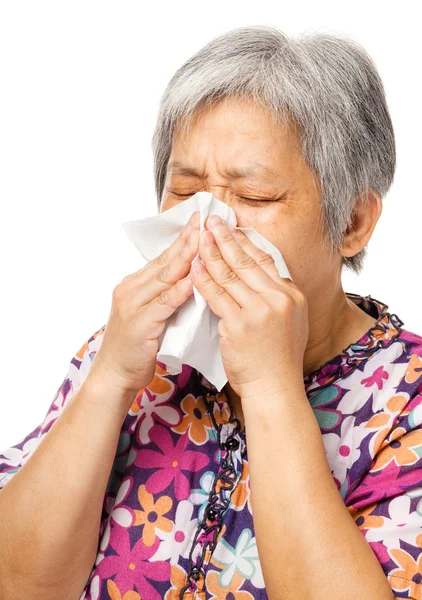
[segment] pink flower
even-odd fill
[[[378,389],[382,389],[383,385],[383,379],[388,379],[389,376],[387,371],[385,371],[382,365],[376,369],[370,377],[365,378],[361,380],[361,383],[365,385],[365,387],[370,387],[375,384],[378,386]]]
[[[385,499],[389,499],[417,486],[421,485],[421,474],[420,469],[414,469],[400,476],[401,467],[392,461],[375,475],[369,471],[360,484],[347,498],[345,501],[347,505],[352,505],[356,508],[361,508],[373,503],[381,501]]]
[[[140,468],[152,468],[157,469],[149,478],[146,483],[146,488],[149,493],[156,494],[161,492],[169,486],[173,480],[176,500],[188,499],[190,492],[190,483],[182,471],[196,472],[208,465],[210,460],[208,456],[201,452],[185,450],[190,438],[187,433],[179,437],[175,447],[168,429],[160,425],[156,425],[151,429],[150,436],[151,440],[157,445],[162,453],[147,449],[138,451],[135,461],[135,465]]]
[[[153,581],[170,581],[170,563],[163,561],[157,561],[149,562],[149,560],[156,552],[160,543],[159,539],[148,548],[140,538],[131,549],[130,537],[127,529],[118,526],[113,529],[113,533],[110,538],[110,544],[118,555],[109,555],[102,559],[98,564],[95,575],[92,581],[91,587],[99,591],[99,580],[95,581],[97,577],[103,581],[116,575],[114,581],[122,596],[128,591],[133,591],[135,585],[142,598],[147,598],[151,600],[160,600],[161,595],[147,580],[147,578]]]

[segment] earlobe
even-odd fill
[[[382,201],[380,196],[374,190],[370,189],[367,195],[367,199],[363,196],[357,199],[349,224],[345,230],[341,250],[342,257],[351,257],[355,255],[365,247],[368,243],[382,211]]]

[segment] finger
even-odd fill
[[[205,231],[200,237],[199,248],[199,254],[209,274],[216,284],[230,295],[240,307],[249,306],[258,298],[254,292],[237,274],[227,263],[223,258],[219,248],[215,242],[209,245],[207,243],[207,235],[213,237],[209,231]],[[256,264],[249,256],[243,255],[248,263]],[[237,245],[234,239],[233,244]]]
[[[167,290],[171,288],[181,279],[188,275],[191,267],[192,262],[198,252],[199,240],[199,230],[193,229],[190,233],[188,238],[181,247],[178,255],[173,258],[158,270],[152,271],[146,281],[136,281],[136,286],[139,296],[139,302],[146,303],[151,301]]]
[[[242,248],[234,238],[225,223],[220,223],[220,225],[214,226],[212,230],[215,236],[216,243],[221,254],[223,260],[233,272],[237,274],[239,279],[246,284],[248,288],[259,294],[267,293],[271,290],[279,290],[279,287],[272,277],[264,271],[248,253],[244,252]],[[219,284],[220,282],[218,271],[209,269],[212,276]],[[268,261],[273,260],[270,256],[266,255]],[[241,287],[237,286],[239,291]]]
[[[191,220],[182,229],[178,237],[166,250],[138,271],[129,275],[122,280],[122,283],[130,289],[137,287],[144,290],[142,298],[144,302],[148,302],[165,290],[172,286],[180,279],[186,276],[189,272],[192,261],[198,252],[199,240],[199,212],[197,211],[191,216]]]
[[[274,282],[281,284],[285,284],[289,287],[293,288],[297,288],[296,284],[288,277],[281,277],[272,256],[256,246],[255,244],[251,242],[245,233],[229,224],[228,225],[228,229],[233,236],[237,243],[242,249],[246,253],[253,258],[258,265],[272,278]]]
[[[151,323],[164,321],[172,315],[178,307],[184,303],[193,292],[193,285],[190,274],[189,272],[188,275],[182,279],[178,280],[173,286],[165,290],[151,301],[148,306],[148,316],[151,316]]]
[[[199,258],[192,265],[190,273],[193,285],[194,285],[215,314],[221,318],[234,319],[238,319],[241,308],[237,303],[225,289],[218,285],[210,275],[206,268]]]
[[[126,276],[122,281],[135,281],[137,285],[138,285],[155,275],[158,271],[174,261],[177,257],[181,256],[186,244],[194,231],[199,231],[199,211],[195,211],[191,216],[189,220],[182,228],[178,236],[169,247],[165,249],[162,253],[145,265],[139,270]]]

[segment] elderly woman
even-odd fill
[[[0,598],[114,600],[239,599],[386,600],[392,597],[422,599],[422,337],[401,328],[404,323],[382,301],[342,291],[342,268],[359,273],[395,169],[394,135],[381,81],[372,61],[358,44],[344,37],[318,33],[292,39],[272,27],[242,27],[214,39],[176,71],[163,96],[153,141],[158,209],[162,213],[202,190],[233,207],[239,227],[253,227],[279,248],[294,280],[280,277],[271,258],[240,233],[209,217],[200,235],[197,211],[178,239],[162,255],[116,285],[109,321],[86,341],[74,357],[42,425],[1,455]],[[229,383],[219,392],[201,373],[185,364],[180,375],[170,375],[156,357],[166,320],[192,293],[194,285],[219,318],[220,349]],[[204,268],[191,267],[198,252]]]

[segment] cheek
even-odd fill
[[[314,287],[316,280],[325,280],[327,271],[332,273],[332,257],[317,226],[306,220],[283,219],[279,214],[277,220],[255,229],[279,249],[293,279],[300,289],[304,291]]]

